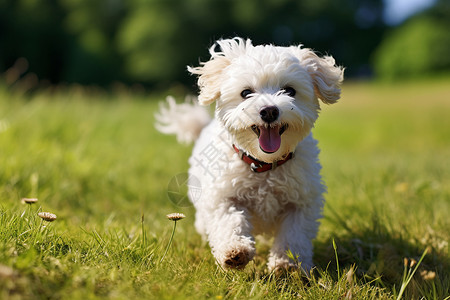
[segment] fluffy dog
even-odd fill
[[[319,57],[312,51],[301,46],[281,47],[270,45],[253,46],[250,40],[236,38],[218,41],[210,50],[211,59],[197,67],[187,67],[190,72],[199,76],[198,81],[200,92],[197,103],[176,104],[173,98],[168,98],[168,106],[161,106],[157,127],[161,132],[176,134],[179,141],[188,142],[197,139],[190,160],[188,194],[196,209],[196,228],[208,241],[217,262],[224,268],[243,268],[255,255],[255,234],[273,234],[274,240],[268,260],[268,270],[301,266],[307,273],[313,266],[313,240],[317,234],[324,198],[325,187],[321,180],[317,143],[311,132],[320,110],[319,99],[328,104],[335,103],[340,97],[340,85],[343,79],[343,68],[335,65],[335,60],[329,56]],[[215,117],[211,121],[206,106],[216,101]],[[287,254],[288,250],[298,257],[299,262],[290,260]]]

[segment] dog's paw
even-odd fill
[[[222,257],[219,261],[223,268],[228,269],[243,269],[253,258],[255,251],[253,248],[241,247],[236,247],[238,248],[233,248],[224,252]]]
[[[245,250],[238,251],[240,250],[233,249],[227,253],[225,263],[226,267],[231,268],[241,269],[245,267],[251,259],[248,251],[244,249]]]
[[[270,273],[272,274],[276,277],[279,278],[283,278],[288,277],[295,273],[297,273],[302,274],[302,273],[301,269],[297,266],[293,265],[286,265],[282,266],[279,266],[274,269],[270,270],[269,274]]]
[[[273,256],[269,257],[268,268],[269,272],[273,272],[276,274],[285,273],[289,273],[295,271],[300,271],[306,275],[308,275],[313,266],[312,260],[307,260],[296,262],[291,261],[287,257],[277,258]]]
[[[268,264],[268,268],[269,272],[273,272],[275,274],[289,273],[292,272],[299,270],[299,266],[295,264],[288,261],[278,261],[277,264],[274,264],[269,262]]]

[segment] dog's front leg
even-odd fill
[[[255,252],[255,244],[253,236],[251,235],[252,227],[250,220],[250,216],[247,210],[241,207],[234,205],[231,201],[218,206],[212,211],[210,216],[203,216],[209,219],[206,223],[209,242],[214,256],[218,263],[224,268],[234,268],[241,269],[245,267],[249,261],[253,259]]]
[[[296,268],[300,263],[301,268],[308,273],[313,266],[312,258],[313,254],[313,249],[312,240],[316,235],[318,227],[317,216],[308,209],[290,211],[285,217],[275,237],[273,245],[270,252],[268,263],[268,267],[270,271],[281,268],[287,269],[292,268]],[[287,253],[288,250],[292,252],[294,256],[298,257],[298,261],[294,262],[288,258]]]

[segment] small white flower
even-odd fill
[[[30,205],[35,203],[39,201],[38,200],[37,198],[23,198],[22,197],[21,202],[25,204],[30,204]]]
[[[434,280],[436,276],[436,273],[434,271],[430,271],[424,270],[419,274],[422,276],[423,280],[428,281]]]
[[[48,212],[39,212],[38,215],[40,217],[44,220],[50,222],[54,221],[57,217],[55,214]]]
[[[185,216],[183,213],[171,213],[166,216],[169,220],[176,221],[180,220],[186,217]]]

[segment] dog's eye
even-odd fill
[[[294,88],[290,87],[284,87],[283,89],[283,93],[289,95],[287,96],[294,97],[296,94],[296,90]]]
[[[251,89],[244,89],[240,94],[242,98],[247,99],[249,96],[250,95],[254,93]]]

